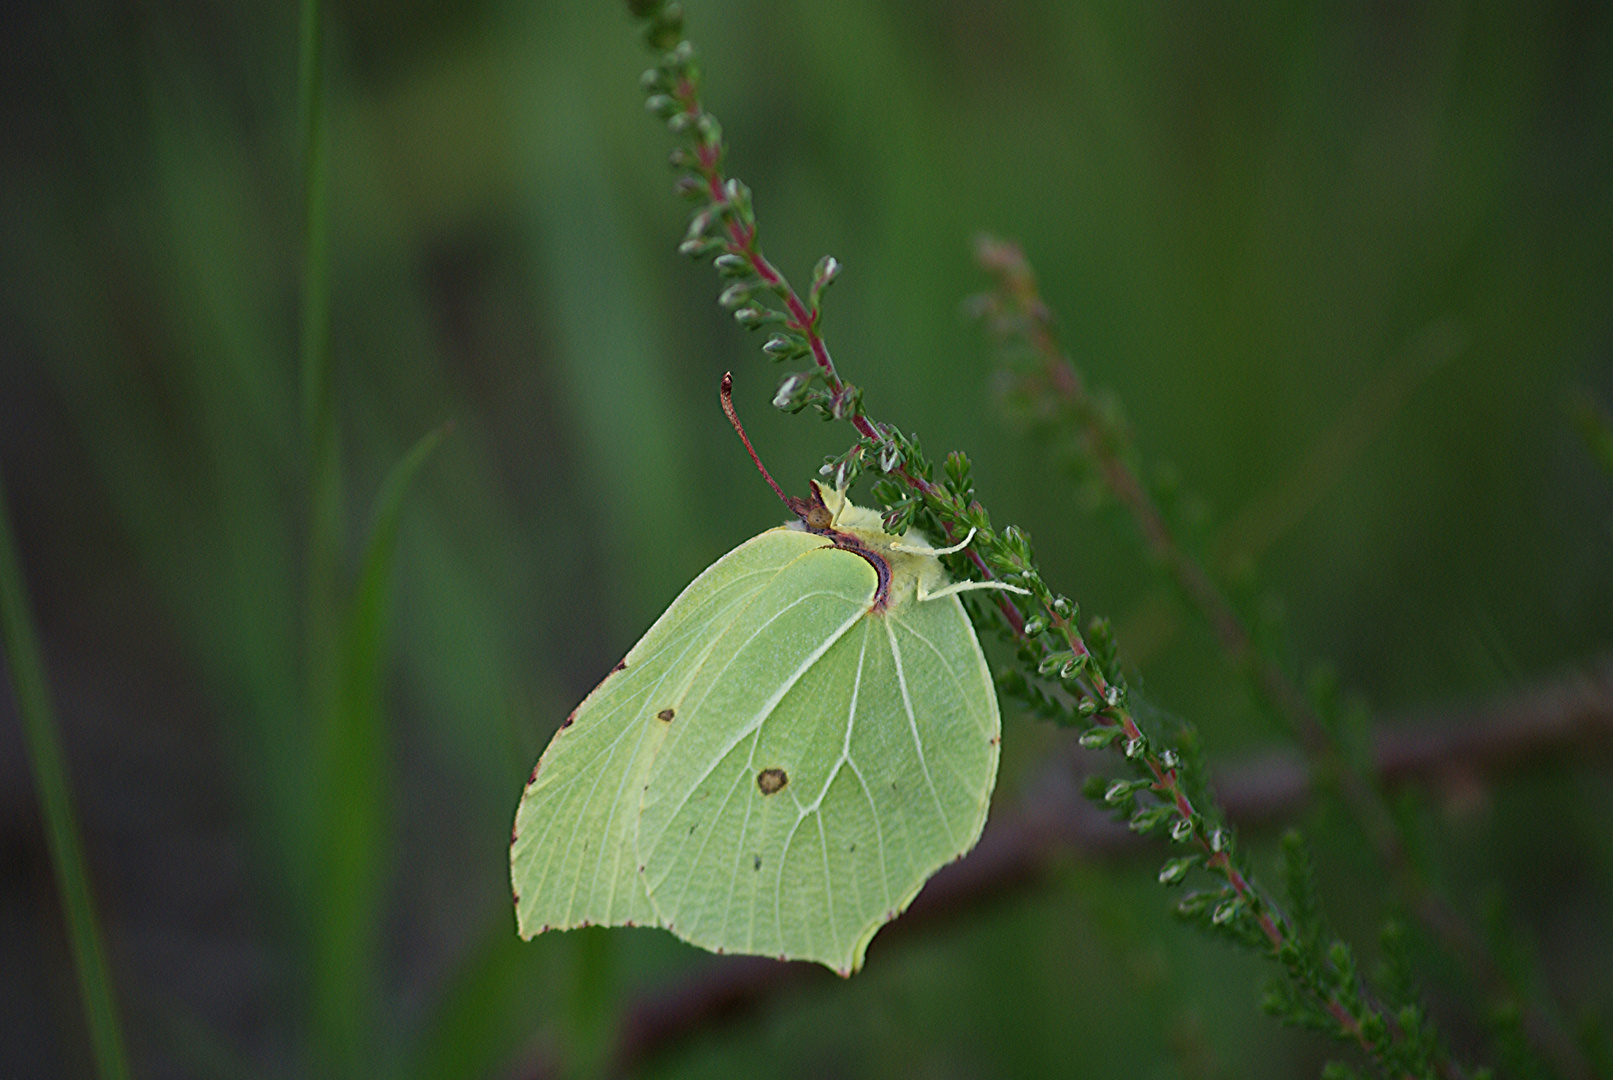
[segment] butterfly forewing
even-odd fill
[[[781,529],[762,534],[730,552],[689,585],[625,658],[562,726],[542,756],[518,808],[512,845],[512,878],[520,933],[528,937],[543,930],[589,925],[656,924],[635,856],[640,803],[651,764],[665,739],[684,723],[683,697],[711,664],[715,645],[786,566],[827,541],[811,534]]]

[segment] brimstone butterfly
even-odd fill
[[[886,533],[878,513],[851,505],[842,491],[813,484],[812,499],[786,499],[802,520],[759,534],[724,556],[696,578],[561,726],[535,767],[517,810],[510,858],[519,934],[594,925],[660,926],[707,950],[819,961],[846,976],[861,967],[866,946],[879,928],[903,911],[933,872],[971,849],[983,828],[997,770],[1001,722],[990,673],[957,592],[996,583],[949,583],[938,554],[911,530],[904,539]]]

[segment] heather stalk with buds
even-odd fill
[[[1285,973],[1265,1004],[1280,1016],[1355,1045],[1378,1074],[1387,1077],[1452,1077],[1468,1075],[1451,1063],[1415,1001],[1370,992],[1346,944],[1330,937],[1322,926],[1303,845],[1295,835],[1286,844],[1289,885],[1286,910],[1258,886],[1232,832],[1209,796],[1196,735],[1186,727],[1170,736],[1139,723],[1107,619],[1090,619],[1083,630],[1078,606],[1043,580],[1028,536],[1011,524],[998,530],[974,495],[969,459],[952,451],[938,475],[916,438],[868,415],[861,390],[840,376],[822,332],[823,295],[842,267],[827,255],[817,263],[804,299],[763,253],[750,190],[725,171],[726,146],[720,124],[701,102],[701,70],[693,46],[684,38],[682,6],[660,0],[628,0],[658,61],[641,79],[648,107],[680,141],[670,156],[678,192],[694,204],[681,253],[712,262],[723,284],[718,300],[743,327],[770,331],[761,351],[774,361],[805,363],[782,377],[772,403],[792,414],[808,409],[852,425],[858,439],[821,469],[839,487],[867,473],[890,530],[899,533],[916,524],[951,542],[975,530],[967,551],[949,557],[954,575],[1001,581],[1027,590],[1023,599],[996,592],[990,600],[970,599],[977,622],[993,625],[1014,646],[1016,665],[998,676],[999,689],[1039,716],[1076,729],[1082,746],[1117,750],[1127,775],[1091,784],[1090,794],[1141,834],[1163,833],[1177,850],[1157,872],[1167,887],[1206,877],[1212,885],[1188,893],[1176,908],[1188,922],[1262,952]]]

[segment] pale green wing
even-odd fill
[[[757,536],[724,556],[694,580],[558,731],[540,759],[519,805],[512,836],[511,869],[519,932],[526,938],[545,930],[591,925],[653,925],[658,921],[645,893],[635,853],[640,802],[650,766],[666,737],[685,723],[683,700],[696,678],[711,665],[714,647],[757,596],[804,553],[825,546],[825,538],[800,531],[776,529]]]
[[[673,729],[649,770],[637,846],[658,923],[705,949],[815,960],[846,974],[858,969],[873,933],[905,908],[930,874],[972,847],[983,825],[996,772],[1000,726],[995,694],[973,629],[956,597],[901,604],[882,614],[867,611],[875,576],[864,559],[828,547],[802,556],[773,579],[711,651],[727,661],[702,674],[687,698],[688,724]]]

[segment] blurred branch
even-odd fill
[[[1449,708],[1377,731],[1374,741],[1376,767],[1386,782],[1435,784],[1457,778],[1493,782],[1505,774],[1573,753],[1606,756],[1613,752],[1613,659],[1610,655],[1588,671],[1471,709]],[[1111,858],[1148,850],[1152,845],[1079,794],[1079,781],[1087,752],[1048,771],[1013,812],[995,814],[971,854],[937,873],[905,915],[882,932],[875,948],[967,915],[980,906],[1039,886],[1067,858]],[[624,1074],[695,1035],[751,1012],[790,987],[837,982],[816,965],[749,957],[715,959],[698,971],[638,999],[624,1012],[615,1061]],[[1302,755],[1285,750],[1234,763],[1216,771],[1218,799],[1231,822],[1246,826],[1272,825],[1293,817],[1312,796],[1310,772]]]

